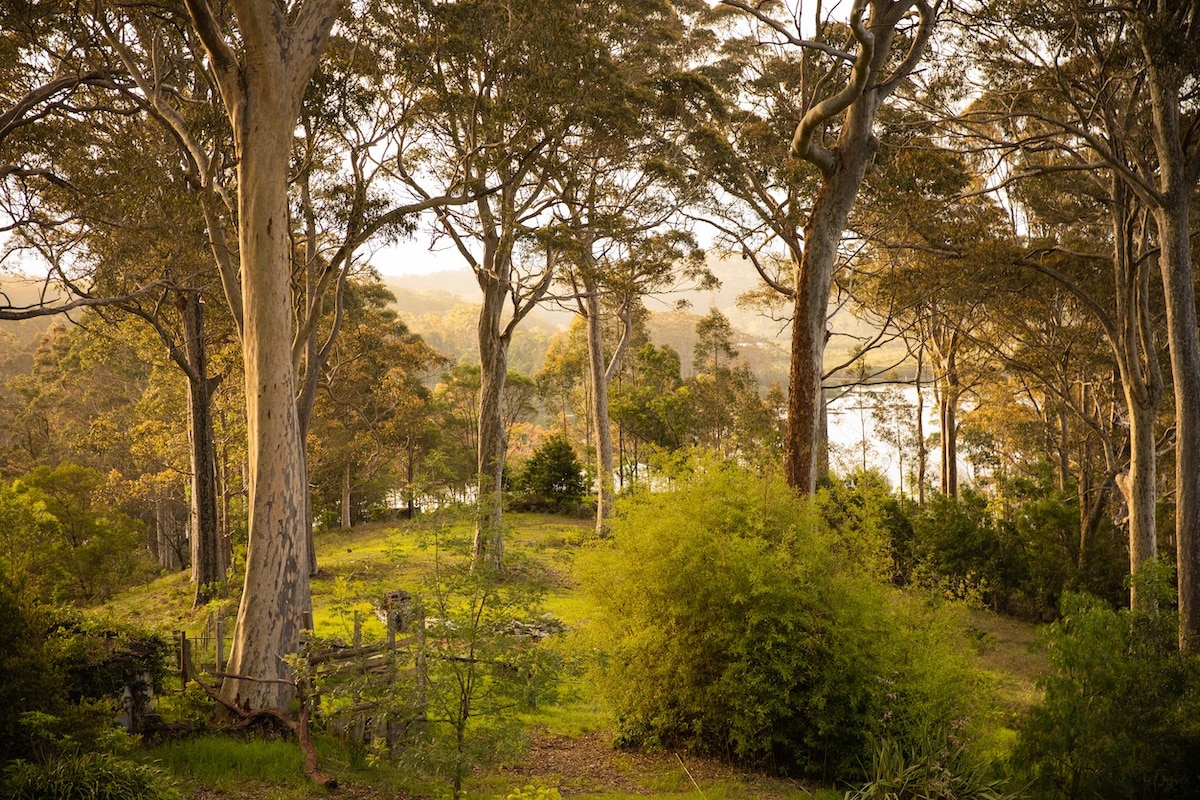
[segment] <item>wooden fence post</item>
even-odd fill
[[[426,642],[426,619],[423,604],[418,598],[414,604],[413,612],[414,642],[415,699],[416,711],[415,727],[419,735],[423,735],[427,728],[427,701]]]
[[[191,671],[190,643],[186,631],[178,630],[179,644],[179,657],[181,680],[181,689],[186,690]]]
[[[215,659],[216,673],[224,672],[225,663],[224,660],[224,636],[225,632],[223,616],[217,615],[215,622]]]

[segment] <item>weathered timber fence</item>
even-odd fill
[[[330,728],[348,740],[366,744],[381,743],[393,752],[411,735],[420,735],[426,729],[427,685],[425,630],[425,616],[421,602],[404,591],[389,594],[386,610],[378,613],[387,621],[386,641],[364,645],[361,636],[361,618],[355,617],[353,640],[349,646],[308,647],[305,656],[309,679],[320,694],[314,703]]]
[[[229,650],[228,646],[232,631],[227,632],[224,618],[218,616],[211,620],[205,629],[212,633],[199,636],[189,636],[185,630],[175,630],[174,637],[176,656],[176,668],[171,672],[179,676],[181,689],[185,689],[189,681],[203,672],[216,674],[224,671]]]
[[[311,698],[314,719],[324,720],[328,727],[350,740],[371,745],[381,738],[389,750],[395,750],[409,734],[421,734],[426,728],[427,687],[425,617],[421,601],[402,591],[388,594],[386,608],[376,611],[387,624],[385,641],[362,644],[362,618],[355,616],[352,642],[347,645],[307,640],[302,646],[305,691]],[[176,669],[172,672],[179,677],[181,689],[186,689],[188,682],[204,673],[220,678],[224,672],[234,630],[219,616],[209,621],[205,635],[191,636],[182,630],[175,631]]]

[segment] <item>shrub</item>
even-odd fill
[[[22,715],[29,712],[49,713],[58,710],[64,703],[65,693],[61,680],[43,646],[47,622],[39,611],[26,605],[7,582],[0,577],[0,691],[0,752],[7,758],[28,758],[33,753],[33,743],[22,725]]]
[[[986,497],[966,489],[960,501],[944,495],[935,495],[929,503],[913,520],[915,553],[920,577],[959,597],[979,597],[992,608],[1005,610],[1026,579],[1028,570],[1024,552],[1011,526],[994,518],[987,508]]]
[[[5,796],[15,800],[67,800],[75,798],[88,798],[92,800],[178,800],[180,793],[159,770],[151,766],[137,763],[105,753],[86,753],[61,757],[43,765],[17,761],[5,769]]]
[[[906,740],[920,727],[961,721],[974,689],[957,652],[954,624],[935,606],[903,600],[879,583],[843,568],[815,512],[776,478],[757,478],[728,465],[702,467],[692,479],[670,493],[642,493],[618,506],[611,539],[579,558],[584,587],[595,605],[590,633],[604,659],[598,678],[618,713],[621,739],[629,743],[693,748],[761,768],[845,778],[860,771],[873,737],[887,733]]]
[[[45,758],[53,754],[85,750],[110,749],[120,741],[114,729],[115,705],[128,686],[136,695],[160,687],[166,672],[166,642],[159,637],[132,629],[83,620],[68,611],[47,609],[27,604],[0,578],[0,753],[9,758]]]
[[[913,531],[905,505],[892,494],[884,476],[877,472],[861,471],[842,478],[834,477],[816,495],[821,517],[836,538],[838,553],[872,576],[900,584],[907,582],[913,567],[912,541]]]
[[[1200,777],[1195,766],[1200,762],[1200,658],[1177,650],[1177,616],[1164,610],[1152,612],[1115,611],[1097,599],[1081,595],[1064,596],[1061,619],[1050,627],[1046,642],[1052,670],[1041,682],[1045,698],[1030,710],[1018,738],[1013,762],[1031,778],[1034,797],[1070,799],[1100,797],[1177,798],[1200,796]]]
[[[553,512],[571,511],[577,507],[587,492],[581,465],[569,441],[561,434],[556,433],[548,438],[525,463],[512,480],[510,503],[516,510],[541,510]]]
[[[11,489],[0,490],[0,572],[20,579],[23,591],[45,601],[96,601],[149,577],[152,569],[140,522],[125,514],[109,509],[101,499],[105,477],[94,469],[65,462],[52,469],[41,465],[12,484]]]

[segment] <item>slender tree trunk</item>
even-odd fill
[[[501,321],[505,298],[504,285],[481,278],[480,282],[484,291],[478,326],[481,370],[478,463],[478,494],[479,514],[473,546],[473,562],[477,564],[485,559],[494,569],[501,569],[503,558],[503,470],[507,447],[507,436],[503,416],[503,395],[506,378],[509,339],[501,333]]]
[[[1056,487],[1059,492],[1065,492],[1069,484],[1070,474],[1069,429],[1067,412],[1064,408],[1060,408],[1055,412],[1058,424],[1058,442],[1057,447],[1058,457],[1057,464]]]
[[[939,406],[940,434],[942,454],[940,490],[944,495],[957,499],[958,495],[957,414],[960,389],[953,354],[948,359],[946,370],[941,380],[941,389],[939,393]]]
[[[1156,524],[1156,463],[1154,425],[1156,409],[1127,396],[1130,436],[1130,460],[1128,470],[1117,477],[1117,484],[1128,508],[1130,573],[1135,576],[1141,566],[1157,557]],[[1131,607],[1137,609],[1143,607],[1134,584],[1131,588]]]
[[[928,460],[928,456],[924,432],[924,396],[922,376],[923,368],[923,348],[918,348],[918,352],[915,383],[916,387],[916,427],[917,449],[917,493],[918,505],[923,508],[925,504],[925,486]]]
[[[608,374],[603,342],[599,295],[599,288],[594,281],[586,283],[587,296],[583,301],[586,311],[587,336],[589,369],[592,385],[590,409],[595,433],[595,466],[597,474],[597,504],[595,526],[597,535],[605,535],[614,498],[612,437],[609,417]]]
[[[168,497],[160,496],[155,503],[155,541],[158,565],[163,569],[174,572],[182,568],[181,554],[178,525],[171,508],[173,503]]]
[[[343,466],[341,486],[340,519],[340,526],[343,530],[352,528],[351,508],[351,466],[348,460]]]
[[[188,365],[188,409],[190,422],[191,498],[190,523],[192,580],[195,585],[194,608],[203,605],[216,597],[219,583],[225,578],[220,549],[220,530],[217,511],[218,502],[217,493],[216,458],[212,416],[211,383],[208,377],[207,358],[203,329],[203,308],[198,291],[183,292],[181,301],[184,331],[184,347]]]

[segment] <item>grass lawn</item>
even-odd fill
[[[558,701],[520,718],[528,734],[525,748],[471,774],[463,788],[467,798],[502,798],[526,785],[555,787],[565,796],[601,800],[696,797],[705,800],[841,798],[841,791],[745,773],[728,765],[684,753],[618,751],[611,746],[614,724],[609,711],[583,676],[568,676]],[[361,621],[364,640],[381,640],[386,631],[374,612],[388,592],[402,590],[416,594],[426,590],[437,558],[444,564],[464,561],[472,532],[470,519],[444,516],[413,522],[383,522],[317,533],[319,574],[312,581],[315,635],[350,640],[356,615]],[[302,777],[300,752],[293,741],[246,741],[212,735],[159,745],[147,754],[174,775],[186,798],[298,798],[324,795]],[[587,602],[575,592],[572,571],[575,554],[593,537],[592,521],[537,514],[508,514],[506,547],[516,563],[528,558],[548,580],[544,608],[572,629],[587,623]],[[980,672],[997,686],[1004,713],[1012,718],[1037,698],[1032,679],[1045,664],[1036,651],[1033,627],[975,610],[970,623],[978,631]],[[428,780],[402,758],[392,763],[318,732],[322,770],[337,777],[342,786],[334,796],[358,798],[448,797],[448,786]],[[182,628],[194,637],[205,633],[217,613],[233,623],[237,603],[232,595],[195,610],[186,574],[174,574],[108,601],[101,612],[167,633]]]

